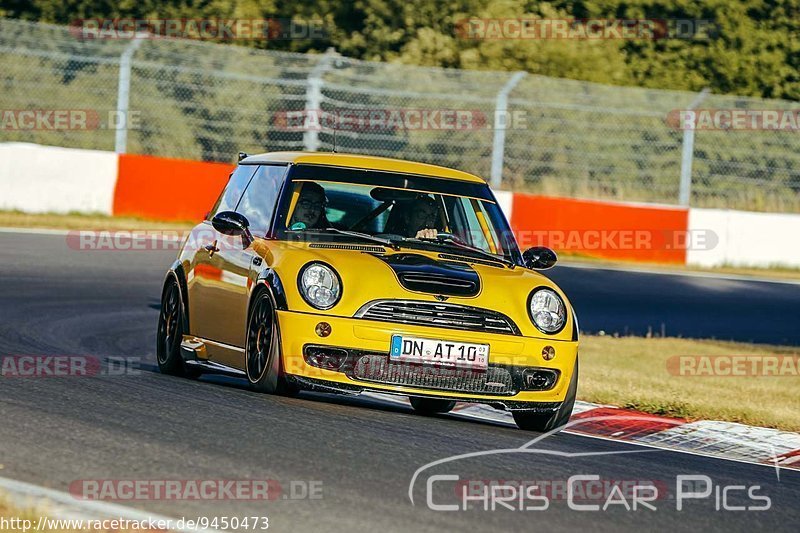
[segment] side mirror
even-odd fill
[[[239,213],[232,211],[223,211],[215,215],[211,221],[215,230],[223,234],[233,236],[242,236],[243,247],[247,248],[254,240],[249,228],[249,222],[245,216]]]
[[[533,247],[523,252],[523,260],[527,268],[537,270],[545,270],[553,267],[556,263],[558,259],[556,253],[548,247]]]

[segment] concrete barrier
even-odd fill
[[[213,206],[234,168],[233,165],[213,162],[203,162],[138,155],[119,155],[119,171],[113,205],[113,213],[118,216],[132,216],[162,220],[199,221]]]
[[[0,151],[0,210],[18,210],[33,213],[65,213],[74,212],[112,215],[118,161],[117,154],[110,152],[54,147],[23,143],[1,143]]]
[[[689,246],[687,257],[687,264],[706,267],[715,267],[725,265],[747,267],[800,267],[800,248],[798,236],[800,232],[800,214],[762,213],[715,209],[702,209],[692,208],[689,213],[689,235],[709,235],[716,236],[718,243],[703,244],[707,240]]]
[[[688,209],[678,207],[560,198],[518,193],[514,193],[511,224],[521,248],[525,249],[531,246],[547,246],[559,252],[599,258],[660,263],[684,264],[686,259],[685,237],[688,225]]]

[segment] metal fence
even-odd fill
[[[796,130],[684,130],[669,121],[676,111],[689,108],[800,110],[794,102],[611,86],[511,72],[468,71],[351,60],[332,53],[314,55],[294,54],[194,41],[158,39],[112,40],[82,40],[63,27],[0,18],[0,110],[83,109],[100,113],[94,128],[70,129],[0,127],[0,142],[17,141],[214,161],[232,161],[238,151],[331,150],[335,141],[337,150],[404,158],[451,166],[479,174],[500,188],[568,196],[773,211],[800,211],[800,133]],[[128,119],[127,128],[110,127],[102,118],[106,111]]]

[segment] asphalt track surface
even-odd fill
[[[411,489],[415,504],[409,500],[409,485],[417,470],[432,461],[459,454],[520,447],[536,435],[495,424],[467,421],[448,416],[424,417],[412,414],[409,409],[368,398],[304,394],[295,399],[256,394],[234,379],[212,376],[193,381],[160,375],[154,368],[154,340],[160,284],[173,252],[81,252],[68,249],[63,236],[0,233],[0,355],[59,355],[142,357],[142,371],[116,376],[0,379],[0,475],[65,491],[77,480],[199,480],[274,479],[283,487],[276,500],[267,502],[232,499],[211,502],[153,499],[119,503],[175,517],[268,515],[272,531],[509,531],[592,530],[750,531],[754,530],[795,531],[800,519],[800,473],[674,452],[661,451],[562,433],[535,445],[536,452],[495,454],[449,462],[423,471]],[[549,508],[537,511],[484,510],[481,503],[466,511],[434,511],[428,508],[426,482],[430,474],[458,475],[461,480],[529,480],[560,485],[573,474],[595,474],[606,480],[661,487],[654,511],[640,507],[635,511],[616,505],[598,512],[571,510],[562,496],[551,494]],[[660,292],[673,308],[678,305],[680,284],[687,295],[702,292],[705,281],[562,268],[554,275],[572,295],[586,328],[612,330],[597,313]],[[753,494],[770,497],[769,511],[716,510],[721,504],[714,491],[708,499],[687,501],[683,511],[676,511],[675,486],[678,475],[708,475],[715,485],[759,486]],[[734,287],[712,283],[707,295],[678,306],[690,310],[715,295],[730,300],[740,288],[767,310],[775,297],[779,311],[799,289],[790,285],[736,283]],[[291,499],[289,487],[305,480],[321,483],[321,499]],[[431,491],[435,503],[459,503],[453,482],[441,481]],[[728,505],[764,505],[733,491]],[[627,287],[628,294],[612,298],[612,286]],[[623,320],[625,315],[612,313],[609,320]],[[758,325],[747,332],[757,340]]]
[[[710,338],[767,344],[800,345],[800,318],[797,312],[800,301],[800,278],[793,283],[729,277],[716,277],[703,273],[671,274],[627,271],[598,268],[574,268],[556,267],[547,274],[565,290],[577,312],[582,330],[594,333],[601,331],[608,333],[644,335],[648,333],[675,337]]]

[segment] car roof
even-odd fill
[[[244,164],[277,163],[308,164],[323,165],[395,172],[429,176],[476,183],[486,183],[483,179],[473,174],[445,167],[423,163],[390,158],[371,156],[356,154],[319,152],[271,152],[246,157],[239,163]]]

